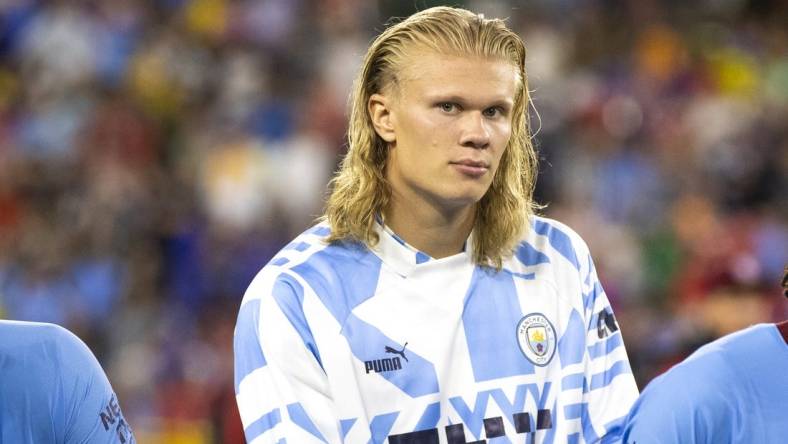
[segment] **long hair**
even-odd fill
[[[522,40],[499,19],[488,19],[463,9],[447,7],[435,7],[417,13],[388,28],[374,40],[367,52],[353,88],[348,133],[348,151],[331,183],[332,188],[323,218],[332,226],[327,242],[346,240],[360,241],[373,247],[379,241],[375,228],[376,215],[381,214],[390,201],[391,189],[385,178],[388,145],[375,131],[367,108],[370,97],[396,85],[408,51],[418,48],[445,54],[476,56],[508,61],[516,68],[519,75],[512,116],[512,133],[490,187],[475,207],[473,259],[476,264],[501,268],[503,259],[509,257],[528,225],[528,219],[538,207],[533,200],[537,158],[532,144],[527,112],[530,99],[525,68],[525,48]]]

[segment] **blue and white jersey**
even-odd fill
[[[28,444],[49,443],[96,443],[131,444],[135,442],[131,429],[124,419],[117,399],[99,363],[85,344],[68,330],[53,324],[9,321],[0,321],[0,443]]]
[[[241,305],[235,333],[235,392],[246,436],[249,443],[451,443],[576,443],[607,442],[620,438],[621,426],[638,393],[621,336],[607,298],[598,281],[587,246],[574,231],[555,221],[535,216],[525,237],[499,273],[474,264],[468,252],[436,260],[416,251],[379,225],[380,242],[373,248],[351,243],[326,245],[322,240],[331,230],[324,223],[302,233],[267,264],[250,285]]]

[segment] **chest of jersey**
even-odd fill
[[[443,264],[437,261],[418,269],[406,277],[385,268],[381,269],[374,295],[355,307],[336,337],[336,353],[347,353],[344,359],[328,359],[326,371],[333,388],[333,395],[343,418],[347,442],[354,442],[354,433],[372,435],[372,442],[383,442],[390,435],[389,442],[438,442],[457,443],[500,437],[511,442],[524,442],[529,435],[545,436],[555,434],[558,426],[557,410],[563,405],[577,402],[580,391],[569,397],[562,394],[561,381],[565,376],[578,372],[579,359],[574,356],[561,357],[561,350],[583,350],[585,327],[566,295],[561,295],[555,284],[542,276],[501,271],[496,273],[466,264]]]

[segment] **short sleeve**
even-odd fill
[[[77,337],[65,329],[60,329],[57,341],[61,368],[60,375],[64,396],[61,413],[65,418],[64,442],[68,444],[73,443],[109,443],[130,444],[135,442],[131,429],[123,415],[117,398],[100,364],[86,345]]]
[[[727,432],[733,425],[725,423],[730,416],[727,395],[723,383],[725,373],[723,367],[715,366],[708,372],[697,366],[678,366],[652,381],[643,392],[636,402],[627,418],[623,436],[624,443],[633,444],[665,443],[663,444],[692,442],[699,444],[725,442],[731,442]]]

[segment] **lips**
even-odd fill
[[[464,159],[455,162],[451,162],[454,164],[467,166],[477,168],[484,168],[488,169],[489,168],[489,164],[483,161],[479,160]]]
[[[474,178],[478,178],[486,174],[489,169],[489,164],[480,160],[466,159],[462,159],[458,161],[450,162],[451,165],[461,173],[466,176]]]

